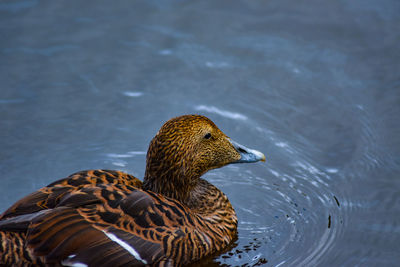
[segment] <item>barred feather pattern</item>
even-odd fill
[[[34,192],[18,201],[1,215],[0,219],[7,218],[38,211],[45,209],[50,209],[56,207],[63,198],[64,196],[84,188],[90,188],[94,186],[105,185],[109,185],[116,189],[129,192],[132,187],[141,187],[142,183],[139,179],[129,174],[120,171],[108,170],[90,170],[86,171],[81,171],[73,174],[67,177],[54,182]]]
[[[0,232],[0,241],[1,239],[0,248],[0,266],[25,266],[23,267],[32,266],[45,266],[43,259],[34,255],[32,249],[27,249],[25,245],[26,239],[26,234],[22,232]]]
[[[110,177],[116,177],[115,172],[104,170],[90,170],[71,175],[70,179],[63,179],[39,190],[41,198],[35,203],[20,201],[4,213],[3,222],[28,213],[29,210],[46,211],[33,219],[27,229],[28,235],[23,232],[1,232],[2,257],[1,262],[8,265],[33,266],[56,265],[62,262],[72,263],[83,262],[89,266],[104,266],[145,265],[103,234],[105,232],[113,234],[137,248],[149,264],[156,266],[177,266],[197,260],[220,250],[229,244],[236,234],[237,221],[235,213],[226,196],[219,190],[204,180],[200,182],[200,192],[210,197],[202,199],[205,202],[192,210],[175,200],[150,191],[146,192],[135,186],[141,181],[128,183],[122,179],[120,182],[109,182]],[[216,208],[213,212],[203,207],[215,207],[217,202],[224,209]],[[121,172],[117,177],[127,177]],[[101,176],[102,180],[97,180],[95,176]],[[80,181],[79,186],[71,186]],[[33,199],[31,194],[25,199]],[[35,201],[38,194],[33,193]],[[74,254],[75,258],[67,258]],[[114,262],[114,258],[119,260]]]
[[[176,266],[188,263],[220,250],[229,244],[231,240],[235,237],[237,220],[232,207],[231,214],[224,212],[218,212],[207,217],[196,214],[176,201],[152,192],[145,192],[139,189],[135,189],[128,195],[121,194],[119,198],[114,191],[104,187],[97,192],[103,203],[75,209],[68,207],[68,201],[64,202],[63,206],[55,209],[51,212],[35,219],[30,227],[28,241],[29,246],[33,248],[35,255],[44,255],[48,263],[62,261],[73,255],[71,262],[83,262],[92,266],[109,266],[142,265],[143,261],[131,256],[129,252],[101,233],[108,233],[114,235],[136,250],[146,263],[156,266]]]
[[[62,206],[64,200],[70,198],[69,203],[72,204],[71,198],[78,198],[81,196],[86,196],[86,202],[90,201],[91,203],[100,201],[95,195],[83,194],[81,192],[95,192],[97,187],[107,186],[110,190],[114,189],[119,190],[125,194],[129,193],[134,187],[141,187],[142,182],[133,176],[123,172],[111,170],[89,170],[75,173],[66,178],[61,179],[46,186],[18,201],[1,215],[0,219],[3,223],[7,223],[7,219],[27,214],[55,208],[61,204]],[[11,266],[44,266],[44,261],[43,257],[36,257],[31,249],[26,243],[26,233],[28,225],[23,228],[16,231],[1,231],[3,228],[9,229],[10,225],[2,226],[0,224],[0,265]],[[83,205],[82,201],[74,203],[76,205]],[[15,228],[14,224],[11,228]]]

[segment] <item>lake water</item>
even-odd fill
[[[277,1],[57,1],[0,1],[0,170],[2,174],[0,192],[0,211],[4,210],[21,197],[57,179],[82,169],[105,168],[122,170],[143,178],[147,145],[164,121],[178,115],[196,113],[208,116],[227,134],[240,143],[265,152],[267,163],[233,165],[207,173],[205,178],[220,188],[228,195],[238,214],[239,222],[239,235],[234,248],[204,265],[265,266],[399,266],[400,256],[400,2],[395,0],[316,1]]]

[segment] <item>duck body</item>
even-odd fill
[[[0,265],[20,266],[181,266],[200,259],[226,248],[236,236],[237,226],[237,218],[234,210],[225,194],[200,176],[210,169],[221,167],[229,163],[244,162],[253,162],[266,159],[262,153],[233,145],[225,135],[206,117],[195,115],[187,115],[172,119],[164,125],[150,143],[146,163],[146,171],[143,183],[133,176],[119,171],[103,170],[82,171],[55,182],[21,199],[0,216]]]

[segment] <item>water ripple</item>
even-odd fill
[[[4,3],[4,2],[0,4],[0,10],[3,11],[8,11],[14,13],[21,11],[24,9],[30,8],[35,6],[39,3],[38,2],[37,0],[27,0],[25,1],[15,1],[7,3]]]
[[[257,131],[261,132],[270,143],[275,144],[278,153],[286,156],[285,166],[274,166],[259,165],[263,172],[256,169],[238,170],[232,167],[228,167],[231,177],[237,177],[230,184],[239,188],[241,192],[252,192],[251,198],[235,195],[235,206],[239,219],[238,231],[241,238],[237,248],[243,253],[238,253],[218,259],[221,264],[235,265],[235,258],[242,257],[246,254],[250,266],[257,264],[256,255],[261,252],[261,257],[274,266],[282,265],[301,266],[310,266],[318,264],[337,239],[342,235],[343,221],[346,217],[343,213],[346,209],[346,201],[331,187],[332,175],[336,175],[340,171],[335,168],[323,168],[318,166],[313,161],[302,156],[301,151],[286,140],[282,140],[270,130],[258,126]],[[211,179],[214,184],[223,186],[227,177],[218,171],[218,175],[211,174]],[[256,243],[257,247],[246,252],[245,248]],[[297,253],[300,246],[306,250],[302,254]],[[246,119],[245,123],[254,123]]]
[[[56,46],[51,46],[44,48],[21,47],[11,48],[7,48],[3,49],[3,52],[6,53],[20,52],[28,54],[36,54],[44,56],[52,56],[57,53],[66,51],[70,50],[74,50],[79,48],[79,46],[73,45],[54,45]]]
[[[224,117],[232,119],[243,120],[247,120],[247,116],[246,116],[242,114],[228,111],[219,109],[219,108],[213,106],[199,105],[195,107],[195,110],[200,111],[205,111],[211,113],[217,114]]]
[[[122,93],[124,94],[123,95],[130,97],[138,97],[143,96],[143,93],[141,92],[126,91]]]

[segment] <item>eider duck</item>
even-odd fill
[[[147,153],[145,174],[143,182],[131,175],[119,171],[103,170],[82,171],[48,185],[18,201],[0,216],[0,265],[15,266],[182,266],[225,249],[235,237],[237,229],[237,218],[234,210],[226,195],[201,177],[207,171],[233,163],[265,161],[265,157],[261,152],[244,147],[233,141],[228,137],[208,118],[198,115],[184,115],[167,121],[152,140]]]

